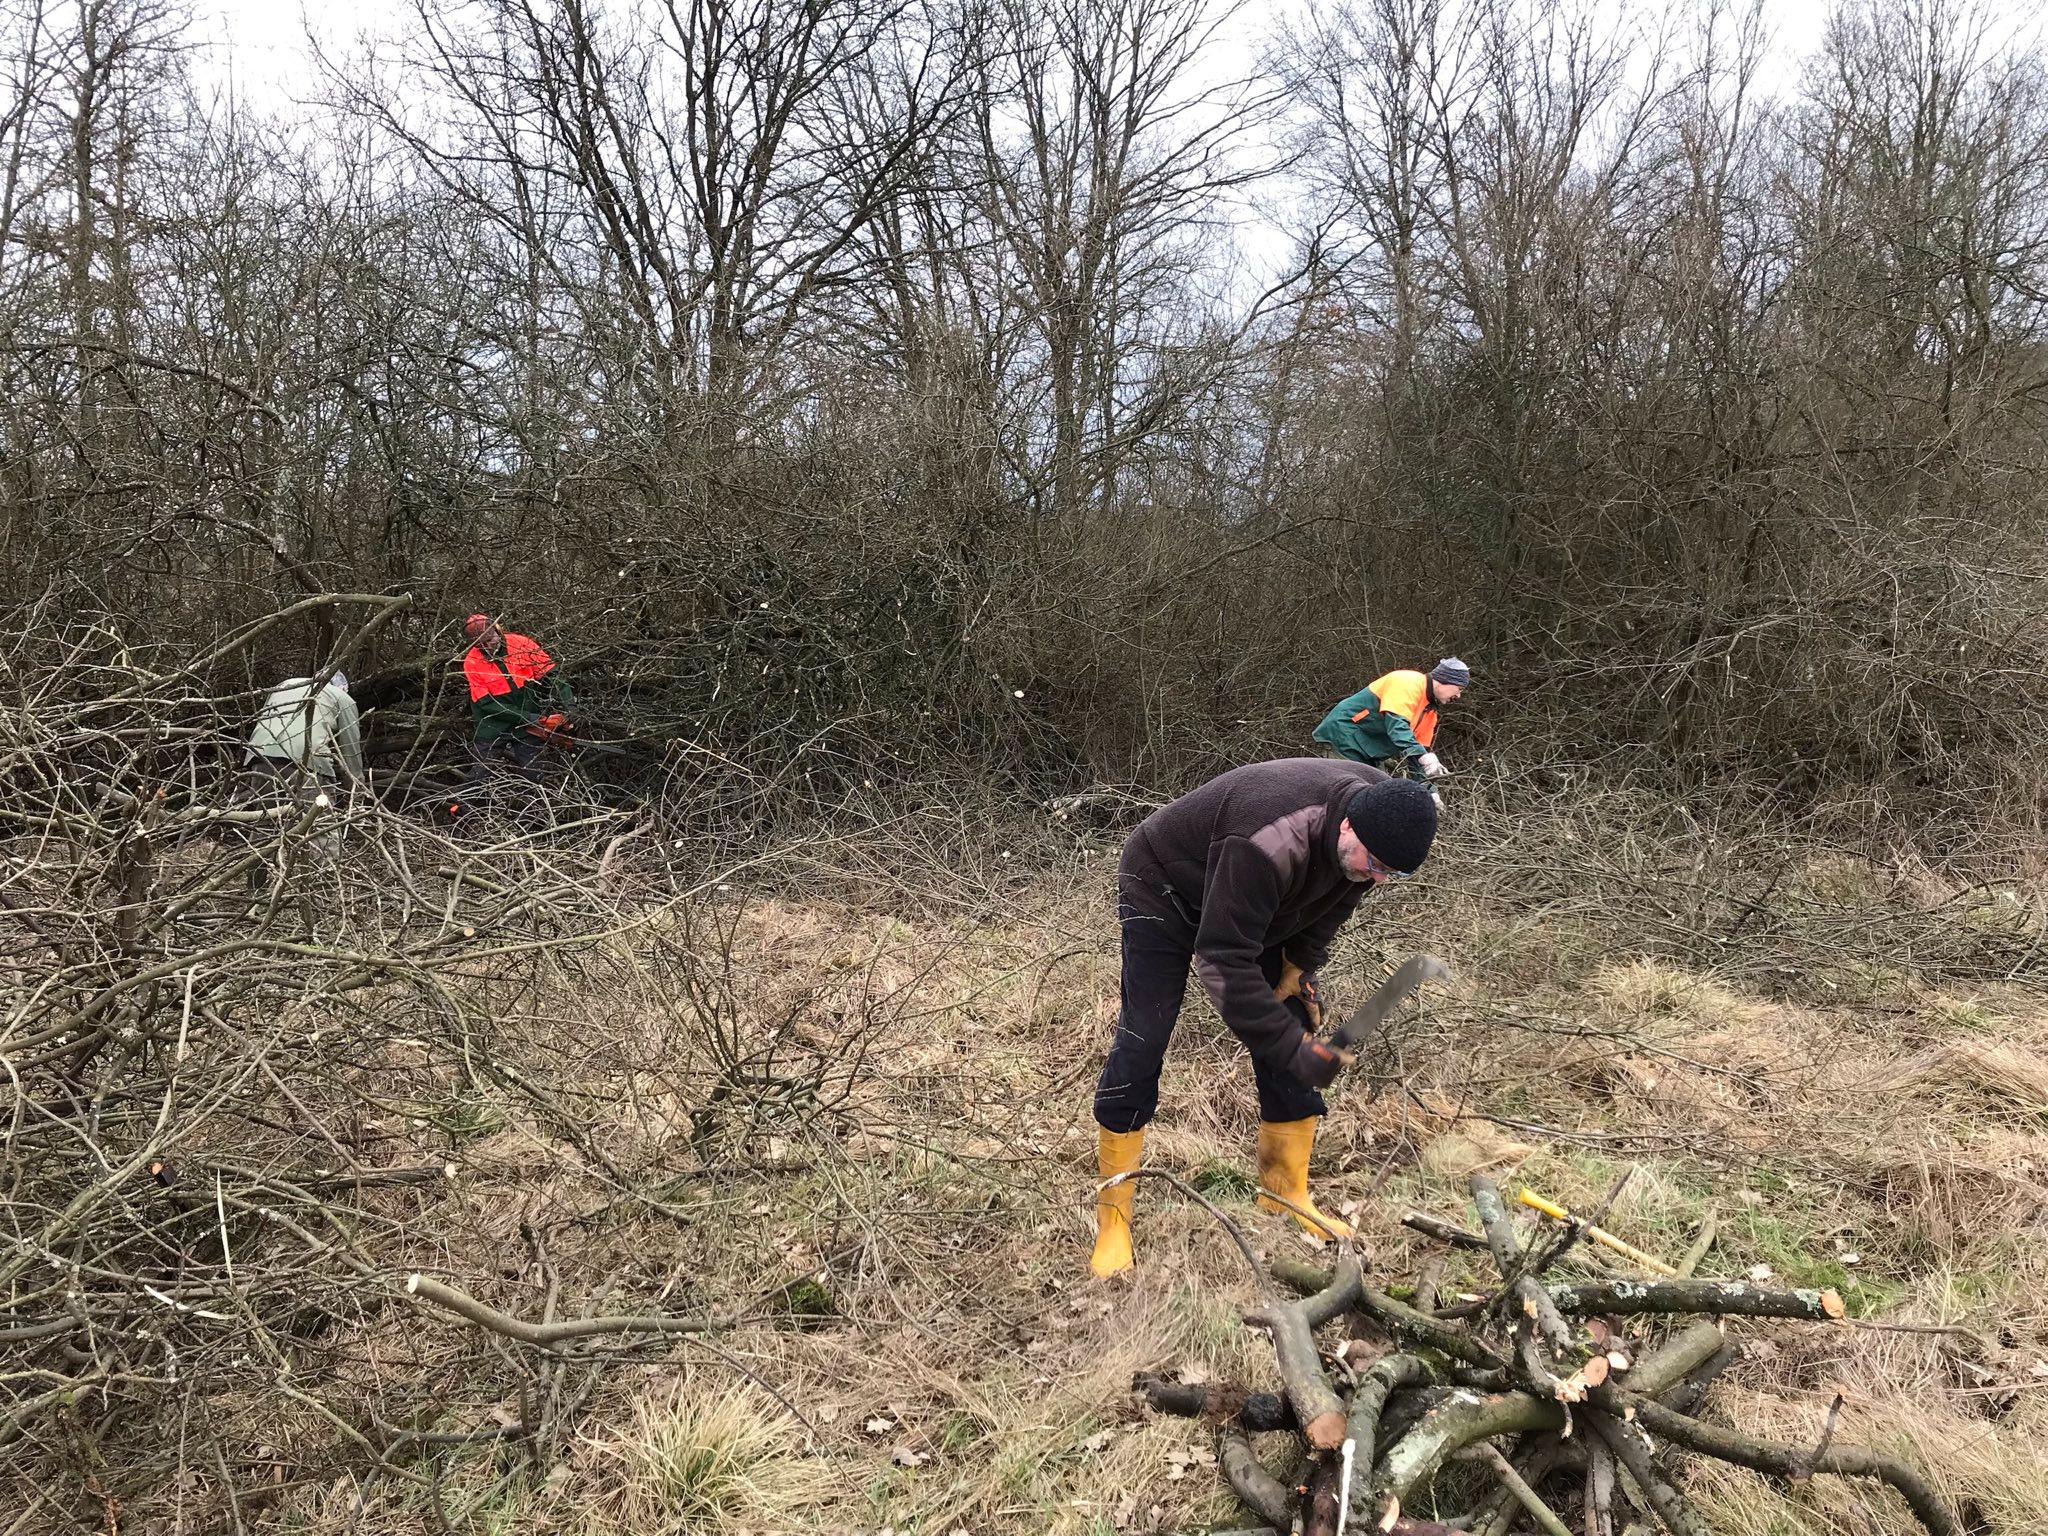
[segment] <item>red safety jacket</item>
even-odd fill
[[[532,637],[503,631],[504,656],[494,659],[474,645],[465,653],[463,664],[478,741],[487,743],[517,730],[524,730],[550,712],[566,706],[571,696],[559,677],[551,679],[556,663]]]
[[[545,677],[554,667],[553,660],[539,643],[526,635],[501,631],[504,647],[502,659],[489,657],[477,646],[471,646],[464,658],[464,673],[472,702],[490,696],[507,693]]]

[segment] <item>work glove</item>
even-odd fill
[[[1312,1033],[1321,1030],[1322,1015],[1318,980],[1314,972],[1306,971],[1290,960],[1284,960],[1281,978],[1275,989],[1275,998],[1283,1002],[1298,995],[1302,999]]]
[[[1317,1089],[1326,1088],[1333,1082],[1342,1068],[1351,1062],[1351,1055],[1327,1044],[1311,1034],[1306,1033],[1290,1060],[1289,1069],[1297,1079]]]
[[[1422,773],[1426,779],[1434,779],[1444,776],[1448,771],[1433,751],[1424,751],[1418,760]]]

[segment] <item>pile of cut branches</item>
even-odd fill
[[[1834,1413],[1817,1444],[1803,1448],[1757,1440],[1696,1416],[1712,1382],[1742,1354],[1717,1319],[1728,1317],[1838,1321],[1844,1306],[1835,1292],[1683,1278],[1556,1283],[1544,1277],[1588,1227],[1572,1222],[1551,1241],[1523,1245],[1496,1185],[1481,1175],[1470,1182],[1483,1236],[1437,1221],[1418,1224],[1453,1246],[1484,1253],[1498,1272],[1498,1287],[1439,1306],[1440,1259],[1425,1266],[1408,1301],[1368,1283],[1360,1254],[1345,1244],[1330,1271],[1282,1258],[1258,1275],[1267,1296],[1245,1319],[1272,1338],[1283,1390],[1272,1394],[1140,1373],[1133,1386],[1156,1411],[1202,1418],[1216,1427],[1219,1470],[1266,1531],[1328,1536],[1347,1530],[1395,1536],[1502,1536],[1524,1530],[1595,1536],[1661,1527],[1676,1536],[1706,1536],[1711,1528],[1685,1494],[1687,1457],[1708,1457],[1795,1482],[1823,1474],[1880,1480],[1896,1491],[1933,1536],[1963,1536],[1981,1523],[1954,1511],[1914,1467],[1859,1447],[1833,1443]],[[1290,1476],[1278,1477],[1254,1454],[1249,1435],[1276,1430],[1295,1436],[1302,1450]],[[1319,1333],[1342,1319],[1342,1336],[1324,1343]]]

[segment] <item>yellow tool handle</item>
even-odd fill
[[[1519,1197],[1521,1202],[1556,1220],[1563,1221],[1571,1220],[1569,1213],[1565,1208],[1550,1201],[1525,1186],[1520,1192]]]
[[[1658,1274],[1675,1277],[1678,1272],[1675,1267],[1637,1248],[1598,1226],[1586,1225],[1584,1229],[1588,1238]],[[1524,1186],[1519,1193],[1520,1202],[1557,1221],[1575,1223],[1580,1220],[1566,1209]]]

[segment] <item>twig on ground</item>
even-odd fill
[[[408,1276],[404,1292],[437,1305],[482,1328],[521,1343],[547,1348],[581,1339],[634,1333],[699,1334],[727,1330],[737,1325],[740,1319],[712,1317],[618,1316],[571,1319],[547,1323],[533,1323],[502,1312],[458,1288],[418,1273]]]
[[[1485,1442],[1475,1448],[1502,1485],[1532,1518],[1551,1536],[1573,1536],[1569,1529],[1493,1443]]]

